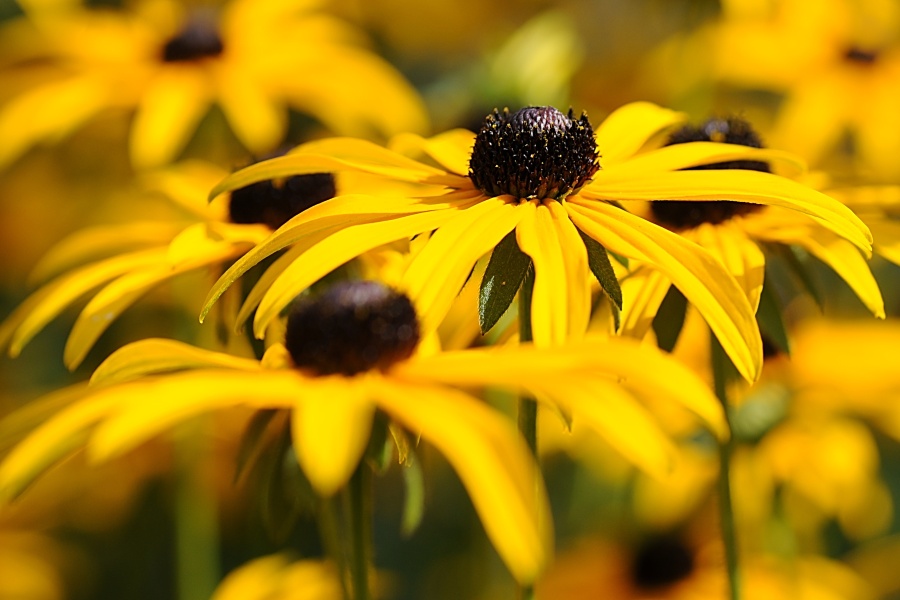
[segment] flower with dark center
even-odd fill
[[[204,12],[198,12],[191,16],[180,32],[166,42],[163,48],[162,55],[163,62],[182,62],[198,60],[203,58],[219,56],[223,51],[223,44],[219,33],[214,15]]]
[[[293,176],[285,179],[257,182],[233,191],[229,201],[229,214],[231,222],[245,224],[262,223],[275,230],[298,214],[336,195],[335,177],[327,172],[310,174]]]
[[[507,108],[488,115],[476,137],[469,164],[469,175],[476,187],[489,196],[511,195],[518,198],[561,199],[577,191],[590,180],[599,168],[594,132],[585,113],[576,120],[570,108],[567,116],[552,107],[528,107],[511,114]]]
[[[859,65],[870,65],[875,63],[878,58],[878,53],[872,50],[868,50],[854,46],[849,49],[845,52],[844,57],[846,60]]]
[[[373,280],[337,283],[319,296],[302,299],[296,303],[288,319],[285,344],[297,368],[310,370],[318,375],[341,374],[349,376],[373,369],[385,370],[396,363],[411,356],[419,341],[419,327],[415,310],[407,297]]]
[[[632,575],[634,583],[641,589],[655,589],[670,585],[688,577],[694,568],[694,559],[689,549],[678,539],[667,537],[663,537],[646,541],[639,549],[632,565]]]
[[[694,228],[704,223],[718,224],[737,216],[749,214],[760,210],[761,205],[729,201],[669,201],[661,200],[650,203],[652,214],[658,222],[677,231]],[[710,119],[698,127],[688,125],[672,134],[666,144],[666,146],[691,142],[706,141],[735,144],[761,149],[763,145],[758,135],[746,121],[735,117]],[[762,161],[736,160],[689,167],[689,170],[726,169],[739,169],[771,172],[768,164]]]

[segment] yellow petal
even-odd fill
[[[704,317],[742,376],[754,382],[759,375],[762,363],[762,343],[753,311],[745,294],[720,263],[702,248],[680,236],[622,210],[601,202],[589,204],[589,208],[570,200],[569,211],[575,224],[583,231],[614,252],[645,262],[660,270],[673,282]]]
[[[273,283],[289,265],[293,263],[307,249],[306,245],[300,245],[289,249],[271,264],[259,278],[248,293],[235,318],[234,327],[235,332],[240,332],[248,319]]]
[[[742,145],[708,142],[692,142],[667,146],[634,156],[627,160],[604,168],[601,177],[605,185],[615,180],[638,176],[651,172],[673,171],[699,165],[740,160],[746,160],[782,163],[799,173],[806,170],[806,165],[801,158],[790,153],[778,150],[748,147]]]
[[[392,150],[404,154],[416,151],[423,152],[439,163],[443,167],[452,173],[463,176],[467,175],[471,153],[474,142],[475,136],[471,131],[464,129],[454,129],[429,138],[409,133],[400,134],[392,138],[389,146]]]
[[[35,144],[46,141],[55,141],[70,133],[100,111],[107,104],[108,98],[105,86],[87,77],[78,77],[36,87],[7,102],[0,111],[0,138],[3,142],[0,146],[0,168],[7,166]]]
[[[569,342],[562,346],[541,349],[528,344],[449,352],[428,356],[419,355],[394,367],[391,373],[396,377],[414,381],[435,382],[458,386],[503,386],[518,391],[534,389],[556,401],[564,403],[564,399],[555,397],[556,388],[547,385],[548,381],[581,381],[587,384],[594,381],[609,381],[611,377],[644,395],[667,398],[682,404],[703,419],[719,436],[727,437],[728,431],[721,404],[702,380],[677,360],[657,349],[626,338],[601,338],[587,336],[582,340]]]
[[[120,455],[187,420],[208,411],[243,406],[254,408],[289,408],[306,393],[309,380],[295,372],[228,371],[220,369],[190,371],[98,388],[91,397],[98,402],[104,400],[114,405],[111,413],[96,429],[88,444],[89,457],[95,461],[104,461]]]
[[[696,170],[655,173],[613,182],[608,187],[602,179],[602,172],[597,174],[593,183],[581,190],[580,195],[589,198],[616,200],[733,200],[784,207],[804,213],[817,222],[853,243],[866,252],[871,251],[872,237],[866,225],[848,208],[825,194],[783,177],[756,171],[732,170]]]
[[[885,318],[884,303],[879,287],[865,259],[853,245],[829,231],[811,224],[798,229],[788,218],[785,223],[786,227],[765,227],[762,223],[754,230],[754,234],[761,239],[800,246],[833,269],[851,288],[870,311],[878,318]]]
[[[739,224],[726,222],[715,226],[705,224],[691,232],[690,237],[694,239],[720,261],[745,292],[754,314],[758,308],[765,274],[765,257],[761,249],[748,237]]]
[[[222,64],[222,68],[215,70],[219,103],[236,136],[251,152],[258,153],[272,150],[282,139],[287,128],[287,109],[264,92],[264,87],[243,68],[235,64]]]
[[[895,264],[900,265],[900,223],[885,219],[874,219],[869,222],[875,239],[875,251],[880,255]]]
[[[219,194],[249,185],[256,182],[303,174],[349,170],[355,170],[405,181],[426,183],[433,179],[447,175],[442,171],[405,157],[370,142],[348,138],[331,138],[301,145],[287,155],[256,163],[227,177],[210,192],[210,198],[214,198]]]
[[[653,320],[671,285],[670,280],[659,270],[644,267],[637,270],[622,280],[621,285],[623,297],[623,307],[621,317],[620,335],[642,340],[651,327]]]
[[[672,469],[676,449],[663,432],[650,412],[633,398],[621,387],[611,382],[599,380],[588,382],[566,379],[553,382],[561,388],[553,396],[572,413],[573,428],[578,428],[582,424],[597,433],[628,460],[651,475],[661,477]]]
[[[27,298],[7,319],[0,328],[0,344],[9,343],[9,352],[12,357],[18,356],[24,346],[50,321],[61,313],[64,309],[94,288],[131,270],[144,268],[157,264],[164,259],[164,249],[150,249],[118,256],[82,267],[52,281]]]
[[[168,68],[160,71],[144,95],[136,113],[131,132],[130,151],[133,164],[139,168],[157,167],[172,161],[188,142],[200,120],[208,110],[211,99],[205,75],[201,70],[192,68]]]
[[[500,198],[491,198],[482,201],[456,214],[439,228],[409,265],[401,284],[415,304],[424,331],[434,331],[447,313],[478,259],[493,249],[504,236],[514,228],[522,215],[521,208]]]
[[[370,401],[366,377],[348,378],[340,376],[316,378],[312,381],[306,393],[298,402],[292,414],[292,430],[293,444],[300,464],[315,490],[322,496],[331,496],[347,482],[361,460],[369,440],[375,405]]]
[[[335,268],[373,248],[397,240],[412,237],[423,232],[438,228],[454,215],[456,211],[448,210],[420,213],[375,223],[370,223],[343,228],[311,247],[291,264],[275,281],[261,300],[254,319],[254,331],[257,337],[262,338],[269,323],[305,289]]]
[[[520,582],[529,583],[535,580],[549,560],[552,549],[552,530],[549,505],[540,475],[526,446],[509,421],[479,401],[459,391],[424,385],[413,385],[384,380],[373,391],[379,405],[394,418],[435,446],[454,468],[467,490],[489,537],[512,573]]]
[[[686,120],[686,115],[646,102],[633,102],[616,110],[608,116],[596,130],[597,147],[601,157],[601,164],[605,167],[622,161],[636,153],[650,138],[664,130]]]
[[[151,338],[129,344],[117,350],[101,363],[94,372],[91,378],[91,385],[106,385],[124,382],[147,375],[179,370],[211,368],[217,368],[256,371],[261,369],[260,363],[254,360],[236,357],[228,354],[201,349],[175,340]]]

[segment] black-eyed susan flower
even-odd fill
[[[200,121],[214,104],[221,108],[233,133],[252,153],[270,152],[282,141],[288,127],[287,107],[312,115],[333,132],[382,138],[406,130],[420,131],[426,127],[424,109],[414,90],[390,65],[360,44],[361,34],[343,22],[319,10],[319,4],[296,0],[235,0],[217,9],[170,1],[140,3],[129,9],[83,8],[72,3],[26,3],[27,16],[6,26],[11,40],[18,40],[21,66],[4,74],[14,82],[21,76],[33,82],[0,107],[0,136],[5,140],[0,155],[0,165],[8,164],[31,146],[57,139],[76,129],[95,116],[113,109],[135,110],[129,139],[132,162],[139,167],[158,167],[175,159],[191,138]]]
[[[85,395],[38,427],[10,453],[0,469],[0,493],[8,500],[49,466],[83,445],[96,461],[114,457],[196,415],[237,406],[290,410],[293,444],[298,462],[316,491],[330,497],[346,483],[364,455],[377,409],[429,442],[445,455],[466,486],[489,536],[513,573],[522,581],[532,582],[549,558],[551,544],[549,511],[530,453],[511,422],[465,391],[491,385],[530,393],[557,406],[610,440],[626,457],[650,471],[665,471],[670,460],[668,442],[635,396],[652,395],[683,404],[701,417],[716,434],[725,437],[724,416],[712,393],[695,375],[662,353],[629,340],[588,338],[564,346],[542,349],[527,345],[431,354],[419,350],[420,327],[410,299],[373,281],[339,283],[318,296],[299,300],[288,319],[285,344],[273,344],[260,362],[196,348],[178,342],[158,339],[134,343],[117,351],[98,368]]]
[[[880,290],[860,249],[824,225],[797,212],[779,207],[728,201],[674,202],[660,199],[647,205],[649,219],[696,242],[714,255],[741,286],[755,312],[759,306],[764,282],[767,245],[801,248],[833,269],[853,290],[868,309],[877,317],[885,318],[884,304]],[[671,286],[664,275],[653,269],[634,269],[622,287],[628,305],[623,312],[623,332],[642,337],[646,332]],[[760,148],[763,142],[749,123],[737,117],[715,117],[697,126],[687,125],[672,133],[666,142],[669,146],[701,141],[715,141]],[[737,160],[698,166],[692,169],[738,169],[770,173],[769,163],[755,160]]]
[[[94,292],[74,323],[64,351],[64,362],[71,370],[79,365],[102,333],[127,309],[157,286],[190,272],[220,268],[266,237],[270,232],[303,210],[334,195],[336,182],[332,174],[322,173],[293,177],[277,182],[264,182],[233,191],[226,200],[210,204],[205,201],[208,190],[228,172],[204,161],[188,161],[171,167],[145,174],[142,185],[147,192],[164,196],[173,209],[168,220],[138,220],[128,223],[91,227],[77,232],[50,249],[33,271],[32,280],[43,284],[27,298],[0,324],[0,342],[14,358],[51,321],[83,297]]]
[[[373,174],[388,184],[399,180],[420,185],[420,192],[377,198],[371,193],[343,194],[293,219],[235,263],[212,290],[203,314],[230,284],[249,268],[276,250],[298,243],[308,248],[274,280],[259,304],[254,323],[256,335],[262,336],[267,326],[297,294],[338,265],[379,244],[435,231],[413,260],[401,284],[418,306],[426,331],[436,327],[479,258],[502,245],[518,265],[534,264],[534,291],[531,318],[535,343],[541,347],[584,332],[590,315],[590,271],[610,288],[616,287],[606,250],[651,265],[671,281],[697,306],[742,374],[751,380],[757,376],[762,358],[762,346],[749,300],[718,260],[699,246],[620,207],[619,202],[656,199],[699,200],[728,199],[793,208],[867,252],[871,246],[870,232],[852,212],[831,198],[788,179],[765,173],[745,171],[680,170],[687,167],[730,160],[791,160],[780,152],[712,142],[683,144],[641,153],[637,152],[651,137],[683,120],[680,114],[646,103],[634,103],[615,111],[594,133],[586,116],[565,115],[548,106],[489,114],[477,135],[458,129],[429,139],[407,136],[396,143],[421,149],[439,168],[358,139],[329,139],[302,145],[284,157],[263,162],[232,175],[215,188],[212,195],[268,179],[318,171],[356,171]],[[528,269],[518,269],[514,277],[483,280],[482,288],[517,290]]]

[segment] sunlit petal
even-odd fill
[[[621,323],[620,334],[638,339],[642,339],[650,329],[655,316],[671,285],[670,280],[659,270],[648,268],[639,268],[620,283],[623,295],[623,308],[621,314]]]
[[[722,223],[715,226],[703,225],[690,234],[693,238],[722,262],[726,269],[735,279],[745,292],[755,314],[758,307],[765,274],[765,257],[761,249],[747,235],[739,224],[731,223]]]
[[[597,147],[601,157],[601,165],[605,168],[622,161],[636,153],[651,137],[668,128],[681,123],[686,119],[686,115],[646,102],[633,102],[618,109],[609,115],[596,130]]]
[[[423,152],[436,161],[447,170],[461,176],[466,176],[468,172],[469,162],[475,137],[473,133],[465,129],[454,129],[429,138],[425,138],[414,134],[401,134],[391,139],[390,148],[398,152],[417,151]]]
[[[221,65],[227,68],[216,69],[218,101],[236,136],[250,151],[258,153],[272,150],[282,139],[287,127],[287,116],[283,106],[264,92],[264,87],[244,70],[232,65]]]

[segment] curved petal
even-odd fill
[[[380,222],[352,226],[341,229],[312,246],[283,271],[271,286],[261,300],[254,319],[254,331],[257,337],[262,338],[269,323],[304,290],[329,272],[365,252],[387,243],[414,236],[439,227],[454,215],[456,211],[446,210],[420,213]]]
[[[394,367],[391,372],[395,377],[413,381],[434,382],[457,386],[503,386],[517,391],[534,389],[550,399],[564,404],[564,390],[547,385],[548,381],[557,382],[583,382],[588,385],[595,381],[609,382],[611,378],[644,394],[667,398],[684,406],[702,418],[720,437],[728,437],[728,430],[721,404],[706,384],[694,373],[672,357],[655,348],[641,344],[635,340],[617,337],[603,338],[588,336],[582,340],[570,342],[562,346],[541,349],[528,344],[449,352],[426,356],[417,356]]]
[[[205,73],[198,69],[190,68],[168,68],[160,71],[145,92],[133,121],[130,143],[130,152],[133,164],[139,168],[157,167],[172,161],[189,141],[197,125],[211,105],[210,91]]]
[[[303,174],[349,170],[355,170],[404,181],[430,183],[448,177],[445,172],[408,158],[372,143],[351,138],[331,138],[301,145],[287,155],[260,162],[240,170],[227,177],[210,191],[211,199],[223,193],[261,181]],[[462,178],[457,177],[458,181],[463,182]]]
[[[182,422],[209,411],[240,406],[255,408],[290,408],[309,391],[309,379],[295,372],[228,371],[220,369],[211,369],[180,373],[98,388],[91,397],[95,401],[107,400],[115,405],[109,415],[97,427],[88,444],[89,457],[95,461],[105,461],[122,454]]]
[[[414,151],[423,152],[436,161],[449,172],[462,176],[467,176],[470,158],[475,137],[474,133],[465,129],[454,129],[429,138],[410,133],[400,134],[391,139],[390,148],[397,152],[404,153]]]
[[[646,102],[633,102],[616,110],[608,116],[596,130],[597,146],[601,156],[601,163],[604,167],[611,166],[635,154],[648,140],[661,131],[685,121],[686,115]]]
[[[548,562],[552,551],[552,529],[549,505],[540,475],[528,449],[509,421],[482,403],[463,392],[426,385],[415,385],[386,379],[372,391],[379,405],[393,417],[434,445],[454,468],[467,490],[489,537],[512,573],[520,582],[529,583],[534,581]]]
[[[148,375],[188,369],[219,368],[252,371],[261,370],[259,361],[236,357],[229,354],[202,349],[174,340],[158,338],[151,338],[129,344],[117,350],[101,363],[93,373],[90,381],[92,385],[121,383]]]
[[[415,303],[423,331],[432,331],[436,329],[450,308],[478,259],[490,251],[515,227],[522,215],[521,208],[500,198],[490,198],[482,201],[458,213],[440,227],[411,262],[401,284]]]
[[[608,381],[597,380],[588,382],[567,380],[554,381],[553,385],[561,388],[553,395],[572,415],[573,427],[579,427],[580,422],[597,433],[634,465],[654,476],[661,477],[672,470],[676,452],[674,446],[660,428],[650,411],[639,403],[620,386]]]
[[[718,225],[704,225],[692,231],[689,236],[705,248],[722,263],[725,268],[734,278],[746,294],[754,313],[758,309],[765,273],[765,256],[760,248],[747,235],[740,226],[734,223],[723,223]]]
[[[622,280],[621,285],[623,297],[623,304],[621,319],[620,335],[642,340],[652,325],[653,320],[671,285],[671,281],[660,271],[652,268],[644,267],[637,270]]]
[[[700,170],[653,173],[620,181],[613,181],[608,187],[602,179],[602,171],[596,175],[593,184],[582,189],[579,196],[601,200],[733,200],[784,207],[804,213],[820,224],[852,242],[866,252],[871,252],[872,237],[867,227],[850,209],[825,194],[783,177],[756,171],[728,169],[724,170]]]
[[[682,237],[627,212],[602,202],[581,205],[570,200],[570,215],[580,229],[614,252],[648,263],[661,271],[673,282],[704,317],[742,376],[751,381],[758,379],[762,363],[762,342],[752,308],[744,293],[720,263],[701,247]]]
[[[369,379],[365,377],[353,378],[335,376],[315,378],[311,381],[303,397],[298,400],[291,419],[293,444],[300,464],[315,490],[324,497],[332,496],[347,482],[361,460],[369,440],[375,406],[370,399],[368,388]]]
[[[74,302],[94,288],[130,271],[154,266],[165,260],[165,249],[155,248],[122,255],[94,263],[72,271],[50,282],[30,296],[6,319],[0,328],[0,346],[9,342],[9,354],[13,357],[18,356],[26,344],[54,318]]]

